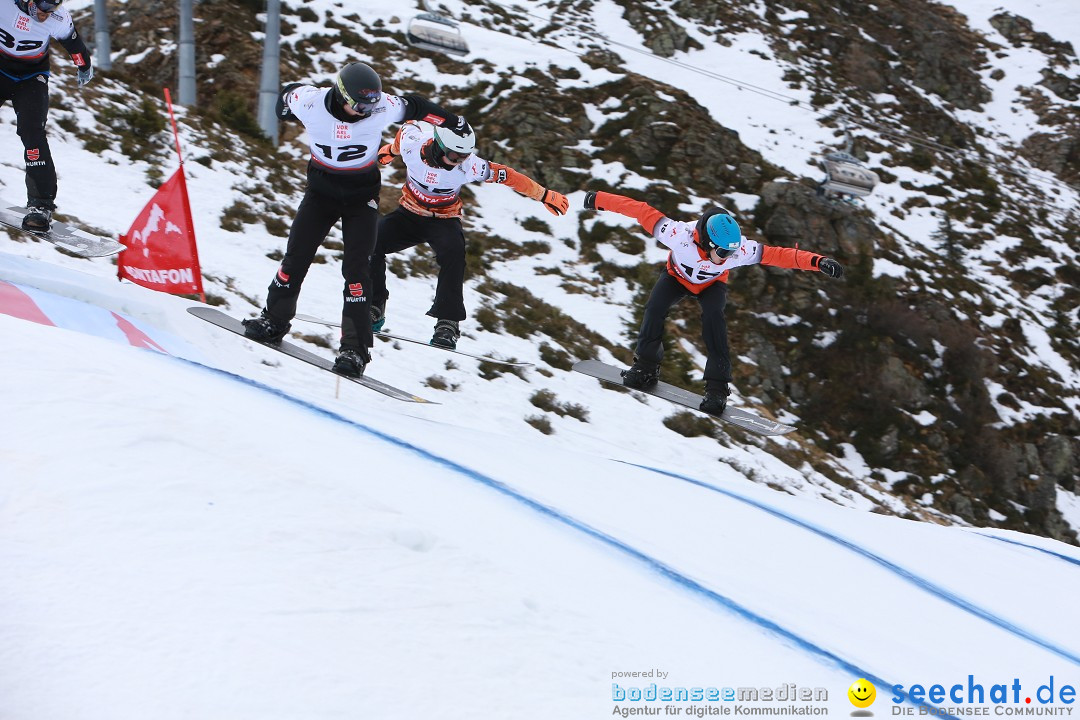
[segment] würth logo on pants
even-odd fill
[[[33,149],[26,149],[26,159],[29,161],[35,161],[39,160],[40,156],[40,151],[37,147]]]
[[[366,298],[364,297],[362,284],[358,282],[356,283],[349,283],[347,287],[350,297],[345,298],[346,302],[366,302]]]
[[[285,288],[289,287],[289,282],[290,276],[284,272],[280,267],[275,277],[274,281],[277,286]]]

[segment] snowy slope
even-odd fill
[[[85,278],[85,289],[103,306],[124,306],[136,323],[176,335],[211,360],[195,363],[98,335],[98,304],[84,304],[85,329],[57,328],[0,314],[7,350],[0,358],[7,418],[0,445],[0,718],[333,718],[605,717],[613,713],[612,686],[825,687],[831,713],[848,713],[847,686],[860,676],[878,684],[877,714],[889,713],[889,685],[1013,682],[1032,692],[1051,676],[1074,684],[1080,662],[1080,625],[1069,599],[1080,591],[1080,554],[1061,543],[1010,534],[1001,537],[854,511],[761,488],[720,464],[707,473],[667,473],[646,453],[608,447],[575,448],[550,438],[461,426],[451,406],[417,409],[347,384],[336,398],[334,378],[315,369],[264,366],[276,356],[186,315],[186,301]],[[19,260],[22,276],[35,275],[39,295],[72,288],[71,274]],[[613,679],[613,673],[653,669],[671,674],[662,680]]]
[[[809,466],[792,467],[775,461],[776,452],[727,439],[684,438],[661,424],[673,411],[666,404],[600,390],[596,382],[560,371],[480,380],[471,361],[448,366],[442,356],[380,344],[371,373],[386,381],[408,386],[424,380],[449,387],[446,403],[456,423],[485,430],[512,428],[528,436],[537,432],[526,420],[539,415],[551,423],[557,437],[585,450],[611,446],[628,450],[644,448],[657,463],[694,472],[709,472],[718,460],[757,480],[854,507],[904,510],[880,479],[896,474],[868,467],[853,449],[844,457],[827,460],[833,472],[847,479],[843,487]],[[781,81],[783,70],[759,35],[734,34],[728,47],[709,41],[705,47],[667,60],[649,54],[615,2],[595,2],[583,31],[599,27],[624,59],[627,70],[661,78],[687,91],[770,161],[796,175],[817,174],[810,165],[814,153],[837,142],[835,131],[820,124],[820,115],[789,103],[809,99]],[[302,190],[302,175],[295,172],[294,192],[259,201],[272,174],[285,173],[215,151],[222,131],[186,123],[184,110],[178,109],[189,187],[207,290],[237,316],[257,312],[276,262],[267,257],[282,250],[284,239],[270,234],[262,223],[246,223],[240,233],[222,230],[219,219],[235,202],[254,202],[256,213],[275,205],[286,210],[278,217],[287,223]],[[111,103],[135,103],[135,96],[104,74],[92,85],[96,106],[84,106],[67,69],[60,69],[53,92],[68,99],[54,104],[50,136],[60,176],[60,210],[105,233],[122,234],[151,194],[147,174],[158,165],[167,176],[175,167],[174,160],[133,161],[113,148],[98,155],[60,125],[62,120],[100,129],[100,108]],[[549,243],[549,253],[496,264],[490,275],[527,289],[624,347],[632,293],[622,280],[605,287],[601,297],[570,293],[558,275],[536,273],[538,267],[570,267],[581,260],[575,246],[581,222],[573,209],[568,217],[553,218],[536,203],[498,186],[475,187],[477,200],[471,209],[472,230],[524,242],[532,240]],[[442,73],[428,58],[395,60],[394,87],[408,92],[411,78],[459,88],[508,76],[517,84],[529,85],[524,71],[552,63],[580,73],[565,85],[589,87],[612,79],[610,72],[593,69],[578,56],[594,38],[537,5],[524,4],[514,15],[537,30],[555,21],[554,46],[469,24],[462,26],[475,58],[485,58],[495,69],[474,62],[465,74]],[[1035,350],[1029,360],[1059,378],[1064,387],[1080,388],[1080,371],[1050,349],[1046,331],[1055,321],[1048,305],[1053,289],[1038,297],[1022,297],[996,282],[997,254],[990,248],[971,262],[970,271],[1008,312],[1019,315]],[[433,279],[391,279],[390,329],[401,334],[427,338],[433,321],[425,316],[433,291]],[[898,220],[893,211],[918,194],[891,183],[867,205],[905,238],[927,237],[937,223],[932,206],[905,211]],[[300,312],[334,319],[339,312],[340,275],[334,251],[323,251],[325,263],[313,265],[300,302]],[[51,247],[11,233],[0,236],[0,249],[107,277],[115,272],[110,260],[85,261],[62,256]],[[469,320],[462,328],[472,349],[538,362],[538,344],[531,339],[485,333]],[[358,15],[367,23],[401,31],[409,16],[378,3],[351,2],[340,6],[321,0],[310,4],[319,14]],[[1067,40],[1080,36],[1080,20],[1070,2],[1042,3],[1031,16],[1038,28],[1054,19],[1054,36]],[[542,390],[590,409],[587,423],[534,408],[529,399]],[[22,168],[15,155],[0,161],[0,195],[15,205],[22,200]],[[596,163],[591,173],[633,188],[650,181],[618,165]],[[962,8],[980,31],[992,32],[986,20],[993,8],[973,1]],[[319,59],[325,69],[357,58],[355,52],[338,45]],[[335,342],[333,331],[297,322],[294,331],[321,338],[322,350]],[[0,132],[7,147],[18,147],[12,112],[0,113]],[[903,242],[897,251],[923,263],[935,252],[918,242]],[[630,264],[639,261],[603,244],[598,249],[611,263]],[[297,37],[326,29],[291,14]],[[521,222],[536,217],[550,226],[551,236],[522,229]],[[466,304],[472,313],[482,303],[474,280],[466,287]],[[906,267],[881,260],[874,272],[906,275]],[[694,197],[679,209],[688,213],[718,198]],[[1068,256],[1068,247],[1046,228],[1046,243]],[[738,208],[749,211],[757,196],[732,196]],[[650,244],[644,258],[660,264],[665,252]],[[920,180],[920,172],[893,167],[900,180]],[[790,408],[773,406],[767,410],[798,424]],[[282,150],[299,159],[307,152],[300,141]],[[1076,498],[1062,489],[1061,508],[1067,515]],[[78,191],[89,177],[108,192]],[[801,437],[776,441],[780,447],[806,447]],[[633,227],[631,220],[608,216],[603,222]],[[580,207],[582,192],[568,192],[572,208]],[[1076,193],[1048,200],[1076,205]],[[451,2],[445,6],[456,14],[466,13],[467,6]],[[736,401],[753,407],[757,398],[740,396],[736,386]],[[1016,419],[1008,408],[998,407],[1004,422]],[[1010,128],[989,128],[997,136],[1010,137]],[[960,520],[932,509],[931,513],[950,523]],[[324,73],[316,70],[307,80],[324,82]],[[159,151],[166,151],[171,141],[163,132]],[[287,369],[302,384],[305,370]],[[74,10],[91,6],[87,0],[71,2]],[[122,65],[140,54],[117,56]],[[997,252],[1012,242],[1002,237]],[[1010,55],[1000,62],[1022,62]],[[388,180],[386,194],[396,193]]]
[[[821,460],[847,481],[839,485],[807,465],[793,467],[776,458],[804,438],[756,442],[682,437],[663,426],[669,405],[602,389],[594,380],[558,370],[480,379],[476,363],[420,348],[378,343],[371,375],[442,403],[420,407],[395,402],[225,333],[185,314],[187,302],[116,282],[112,260],[78,260],[13,232],[0,235],[0,279],[29,294],[58,328],[0,314],[4,411],[0,436],[0,718],[417,718],[587,718],[613,715],[612,683],[646,685],[649,679],[614,678],[615,672],[663,669],[671,687],[826,687],[831,714],[851,713],[845,689],[860,676],[878,684],[877,715],[891,714],[888,685],[1021,682],[1027,693],[1049,680],[1080,685],[1080,627],[1070,600],[1079,588],[1076,548],[1024,535],[919,524],[864,511],[877,507],[905,511],[856,452]],[[181,137],[207,290],[237,317],[256,313],[284,242],[258,222],[228,233],[219,219],[234,202],[258,196],[273,171],[213,154],[221,128],[199,128],[180,111]],[[84,104],[67,69],[57,73],[50,137],[60,176],[60,210],[111,235],[123,233],[150,196],[147,162],[88,150],[59,120],[101,130],[99,108],[135,97],[103,73],[93,81],[94,103]],[[535,268],[577,262],[578,217],[555,218],[503,187],[477,187],[473,218],[477,231],[552,245],[542,258],[498,263],[492,275],[529,289],[622,345],[631,291],[615,282],[599,297],[572,294]],[[811,154],[839,140],[813,113],[641,53],[621,51],[628,68],[686,89],[766,158],[795,175],[812,175]],[[396,81],[406,91],[410,77],[464,85],[524,71],[550,62],[579,71],[581,87],[610,79],[578,58],[585,42],[565,27],[552,35],[560,48],[466,24],[473,55],[497,63],[496,71],[442,76],[429,59],[398,62]],[[748,34],[675,59],[796,98],[762,39]],[[998,289],[1001,308],[1020,308],[1040,364],[1078,388],[1080,373],[1048,348],[1045,297],[1022,298]],[[390,327],[398,333],[426,337],[433,281],[391,279]],[[934,228],[932,207],[891,215],[914,195],[897,182],[867,204],[906,238],[923,237]],[[332,251],[307,279],[299,311],[332,319],[340,310],[340,275]],[[24,183],[13,114],[0,110],[0,198],[21,203]],[[1080,22],[1075,3],[1057,0],[1017,10],[1080,48]],[[981,124],[1000,147],[1022,138],[1024,116],[1008,123],[1012,89],[1002,85]],[[471,348],[538,362],[537,342],[464,326]],[[643,47],[615,2],[594,2],[590,22],[623,45]],[[347,2],[347,11],[399,31],[408,15],[382,3]],[[529,402],[539,389],[588,408],[588,422],[543,411]],[[634,188],[649,181],[617,164],[596,164],[591,173]],[[994,3],[960,0],[954,4],[988,35]],[[115,317],[122,317],[174,356],[133,348]],[[329,356],[333,332],[296,322],[313,350]],[[971,264],[972,278],[994,287],[993,251]],[[1009,82],[1019,82],[1028,51],[1005,48]],[[1080,529],[1080,500],[1059,488],[1059,509]],[[295,172],[295,190],[267,200],[290,209],[299,200],[302,176]],[[524,231],[519,223],[533,216],[549,224],[552,236]],[[530,2],[534,31],[546,26],[552,10]],[[544,437],[526,421],[531,415],[547,418],[556,433]],[[321,59],[325,69],[356,57],[342,49]],[[905,275],[906,265],[882,262],[874,271]],[[1046,199],[1066,209],[1077,197],[1065,192]],[[679,210],[689,212],[717,198],[693,197]],[[918,172],[892,167],[901,180],[925,181]],[[913,242],[899,250],[923,261],[926,252]],[[736,207],[748,211],[758,198],[735,195]],[[603,246],[605,260],[637,262]],[[474,309],[482,299],[470,284],[465,301]],[[320,15],[335,5],[311,0]]]

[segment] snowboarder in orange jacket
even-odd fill
[[[726,302],[728,273],[733,268],[757,264],[793,269],[822,272],[832,278],[843,277],[843,266],[836,260],[803,250],[765,245],[744,237],[735,218],[722,207],[711,207],[695,222],[675,221],[643,202],[608,192],[587,192],[584,202],[584,208],[614,212],[637,220],[646,231],[670,250],[665,268],[658,277],[646,305],[632,367],[623,372],[623,383],[629,388],[644,389],[657,384],[663,352],[662,340],[666,318],[671,307],[690,294],[696,298],[702,310],[703,338],[708,355],[704,375],[706,390],[700,409],[710,414],[721,415],[726,407],[731,379],[731,363],[724,310]]]

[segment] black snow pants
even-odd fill
[[[707,390],[716,389],[726,391],[731,379],[731,366],[725,312],[727,289],[725,282],[716,281],[695,296],[702,311],[703,338],[708,355],[704,376]],[[646,304],[635,355],[637,361],[649,367],[658,367],[663,357],[663,336],[666,319],[671,307],[692,293],[667,272],[666,267],[659,276]]]
[[[378,305],[384,305],[389,295],[386,285],[386,255],[407,249],[422,243],[430,244],[440,268],[434,302],[426,314],[435,318],[460,321],[466,318],[463,296],[463,288],[466,265],[466,250],[464,232],[459,218],[443,218],[419,215],[400,206],[398,209],[380,218],[377,245],[371,261],[371,274],[372,284],[371,301]]]
[[[297,211],[290,229],[286,251],[280,267],[268,289],[266,310],[274,318],[287,323],[294,317],[302,284],[319,248],[336,222],[341,219],[344,250],[342,273],[344,279],[341,348],[356,350],[367,358],[373,342],[369,304],[370,277],[369,262],[376,243],[378,220],[378,200],[381,178],[377,169],[349,175],[328,173],[309,164],[307,189]]]
[[[16,114],[17,132],[24,147],[25,179],[28,204],[38,201],[53,209],[57,190],[57,178],[45,130],[49,106],[48,76],[40,74],[17,80],[0,71],[0,107],[9,100]]]

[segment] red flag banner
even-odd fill
[[[118,276],[154,290],[175,294],[203,294],[202,281],[184,173],[182,165],[168,181],[161,185],[156,194],[137,217],[126,235],[119,239],[127,247],[118,256]]]

